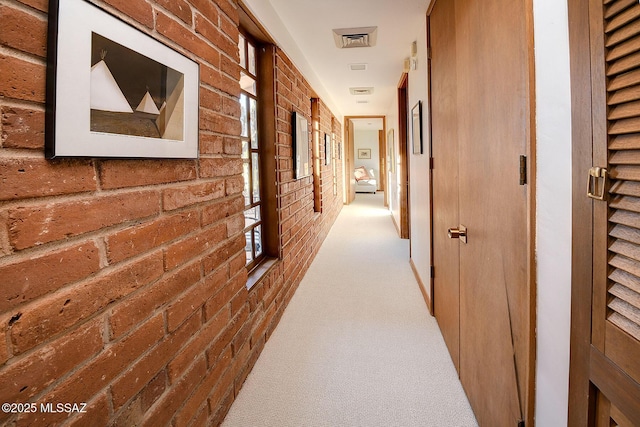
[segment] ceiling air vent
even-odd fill
[[[352,71],[363,71],[367,70],[367,64],[365,63],[351,63],[353,64],[349,64],[349,69]]]
[[[347,28],[335,29],[333,31],[334,40],[338,48],[345,48],[368,47],[374,46],[376,44],[377,34],[377,26],[372,27]]]
[[[367,100],[358,100],[357,99],[356,104],[367,104],[370,102]]]
[[[353,87],[351,88],[350,89],[350,93],[353,95],[371,95],[373,92],[373,87]]]

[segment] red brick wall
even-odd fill
[[[200,160],[47,160],[43,159],[47,8],[47,0],[26,0],[0,4],[0,289],[0,403],[69,403],[87,402],[86,413],[69,415],[70,425],[216,425],[222,420],[342,206],[342,194],[333,195],[331,166],[322,166],[322,214],[313,213],[312,179],[292,180],[290,112],[295,108],[310,119],[311,88],[280,50],[277,57],[277,153],[282,259],[248,292],[245,283],[240,129],[237,7],[233,0],[108,0],[97,4],[197,61],[200,65]],[[0,424],[45,425],[67,418],[68,414],[0,413]],[[332,113],[321,103],[321,125],[324,133],[331,131]],[[336,135],[342,134],[335,119]]]

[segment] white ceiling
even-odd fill
[[[336,116],[385,115],[391,109],[403,68],[403,60],[410,56],[411,44],[424,28],[429,0],[244,0],[246,5],[300,70],[316,92],[331,109]],[[335,45],[332,30],[337,28],[378,26],[376,47],[339,49]],[[372,95],[350,95],[349,87],[375,87]],[[367,71],[350,71],[348,66],[352,63],[367,63]],[[369,100],[367,104],[355,103],[360,99]]]
[[[384,130],[383,118],[356,118],[351,120],[354,126],[354,130],[359,130],[357,131],[363,130],[367,131],[368,130]]]

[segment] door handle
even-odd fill
[[[457,228],[449,228],[447,233],[449,238],[452,239],[460,239],[463,243],[467,244],[467,228],[463,225],[461,225]]]
[[[606,190],[608,174],[608,170],[606,168],[596,167],[592,167],[589,171],[588,177],[587,192],[587,196],[593,199],[598,200],[604,200],[606,196]]]

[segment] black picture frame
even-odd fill
[[[186,56],[93,4],[83,0],[50,0],[49,18],[45,128],[45,158],[66,157],[149,158],[197,158],[199,135],[199,64]]]
[[[308,120],[301,114],[294,111],[292,114],[292,128],[294,171],[294,179],[300,179],[311,175],[312,171],[311,166],[309,132]]]
[[[416,104],[411,110],[412,136],[412,150],[413,154],[423,154],[422,122],[422,101],[419,100]]]
[[[332,143],[331,136],[325,132],[324,136],[325,160],[325,165],[330,165],[331,163],[332,151]]]

